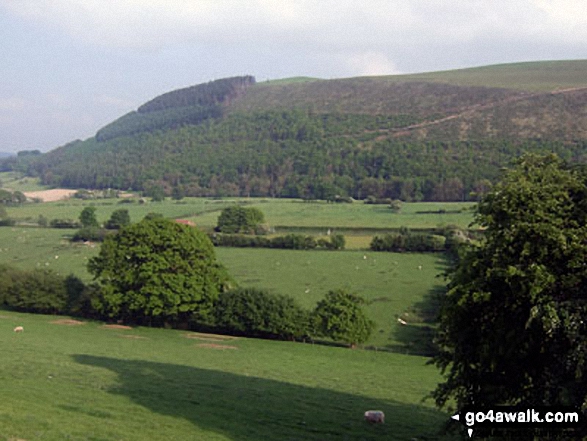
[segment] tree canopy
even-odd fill
[[[101,247],[100,254],[89,261],[88,269],[99,282],[102,288],[102,296],[95,307],[108,315],[131,322],[158,324],[162,322],[180,323],[208,316],[220,293],[230,286],[230,280],[225,270],[216,260],[212,244],[204,232],[165,219],[146,219],[122,229],[118,234],[107,237]]]
[[[369,339],[374,327],[374,322],[367,317],[361,307],[365,302],[363,298],[357,295],[348,292],[342,289],[329,291],[324,299],[319,301],[313,313],[313,319],[317,334],[338,341],[346,343],[352,346],[363,343]]]
[[[259,209],[252,207],[244,207],[237,205],[223,209],[218,219],[216,230],[225,233],[235,233],[252,234],[256,233],[260,225],[264,223],[264,215]]]
[[[440,351],[433,361],[445,373],[445,380],[433,393],[438,405],[442,406],[454,398],[457,406],[524,405],[570,405],[578,407],[587,405],[587,297],[585,293],[587,281],[587,174],[582,168],[566,166],[557,156],[524,156],[483,199],[478,206],[477,221],[486,228],[484,240],[477,246],[471,245],[461,254],[460,261],[450,273],[449,289],[441,313],[438,341]]]

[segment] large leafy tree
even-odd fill
[[[580,168],[567,166],[554,155],[522,157],[515,168],[506,173],[501,182],[483,198],[478,207],[477,220],[487,230],[481,243],[466,250],[450,275],[449,290],[442,310],[438,341],[440,351],[433,361],[445,373],[445,380],[433,393],[438,405],[443,406],[452,398],[459,407],[467,405],[571,405],[579,407],[587,405],[587,197],[586,173]]]
[[[220,292],[229,287],[230,281],[224,269],[216,260],[212,243],[204,233],[196,229],[166,219],[156,218],[143,220],[139,223],[123,227],[118,234],[106,238],[97,257],[91,259],[88,266],[90,272],[99,282],[102,288],[101,299],[96,302],[96,307],[108,315],[132,322],[160,323],[165,322],[185,322],[194,318],[206,319]]]
[[[254,207],[244,207],[237,205],[223,209],[218,219],[217,231],[225,233],[241,233],[248,234],[255,233],[265,221],[263,213],[258,209]]]
[[[363,343],[368,340],[371,335],[374,328],[374,322],[367,317],[362,308],[362,306],[365,302],[363,298],[357,295],[350,293],[343,289],[329,291],[323,300],[319,301],[313,313],[313,321],[317,334],[338,341],[346,343],[353,347],[357,344]]]

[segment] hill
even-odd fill
[[[71,187],[109,187],[142,190],[148,194],[161,187],[168,195],[176,188],[191,196],[277,196],[327,199],[337,194],[363,198],[370,195],[411,200],[468,200],[484,190],[499,174],[500,168],[524,151],[554,152],[571,161],[584,162],[587,142],[587,60],[511,64],[422,74],[325,80],[302,77],[258,83],[250,76],[229,78],[170,92],[154,99],[99,130],[94,138],[71,143],[39,157],[4,161],[4,168],[21,170],[40,177],[44,184]]]

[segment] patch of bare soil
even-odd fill
[[[225,345],[214,344],[210,343],[203,343],[201,344],[197,344],[196,347],[207,348],[211,349],[224,350],[229,349],[234,350],[239,349],[235,346]]]
[[[50,322],[51,324],[64,325],[70,326],[83,325],[86,323],[81,321],[70,319],[59,319],[61,320],[57,320]]]
[[[40,199],[44,202],[51,202],[69,198],[76,192],[76,190],[66,189],[49,189],[51,190],[34,191],[28,192],[24,192],[24,195],[28,198],[36,198]]]
[[[146,339],[146,337],[134,335],[129,335],[119,334],[118,337],[130,339]]]
[[[210,341],[220,341],[237,340],[238,337],[222,335],[215,334],[199,333],[194,332],[194,333],[185,334],[181,335],[186,338],[201,340]]]
[[[123,325],[115,324],[111,324],[107,325],[102,325],[101,328],[110,329],[116,329],[131,330],[132,328],[133,327]]]
[[[0,315],[0,319],[8,319],[11,317]]]

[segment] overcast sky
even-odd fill
[[[100,127],[159,94],[175,89],[229,76],[252,74],[258,81],[296,76],[328,78],[422,72],[521,61],[587,58],[587,4],[584,0],[0,0],[0,152],[36,149],[46,151],[73,140],[93,136]]]

